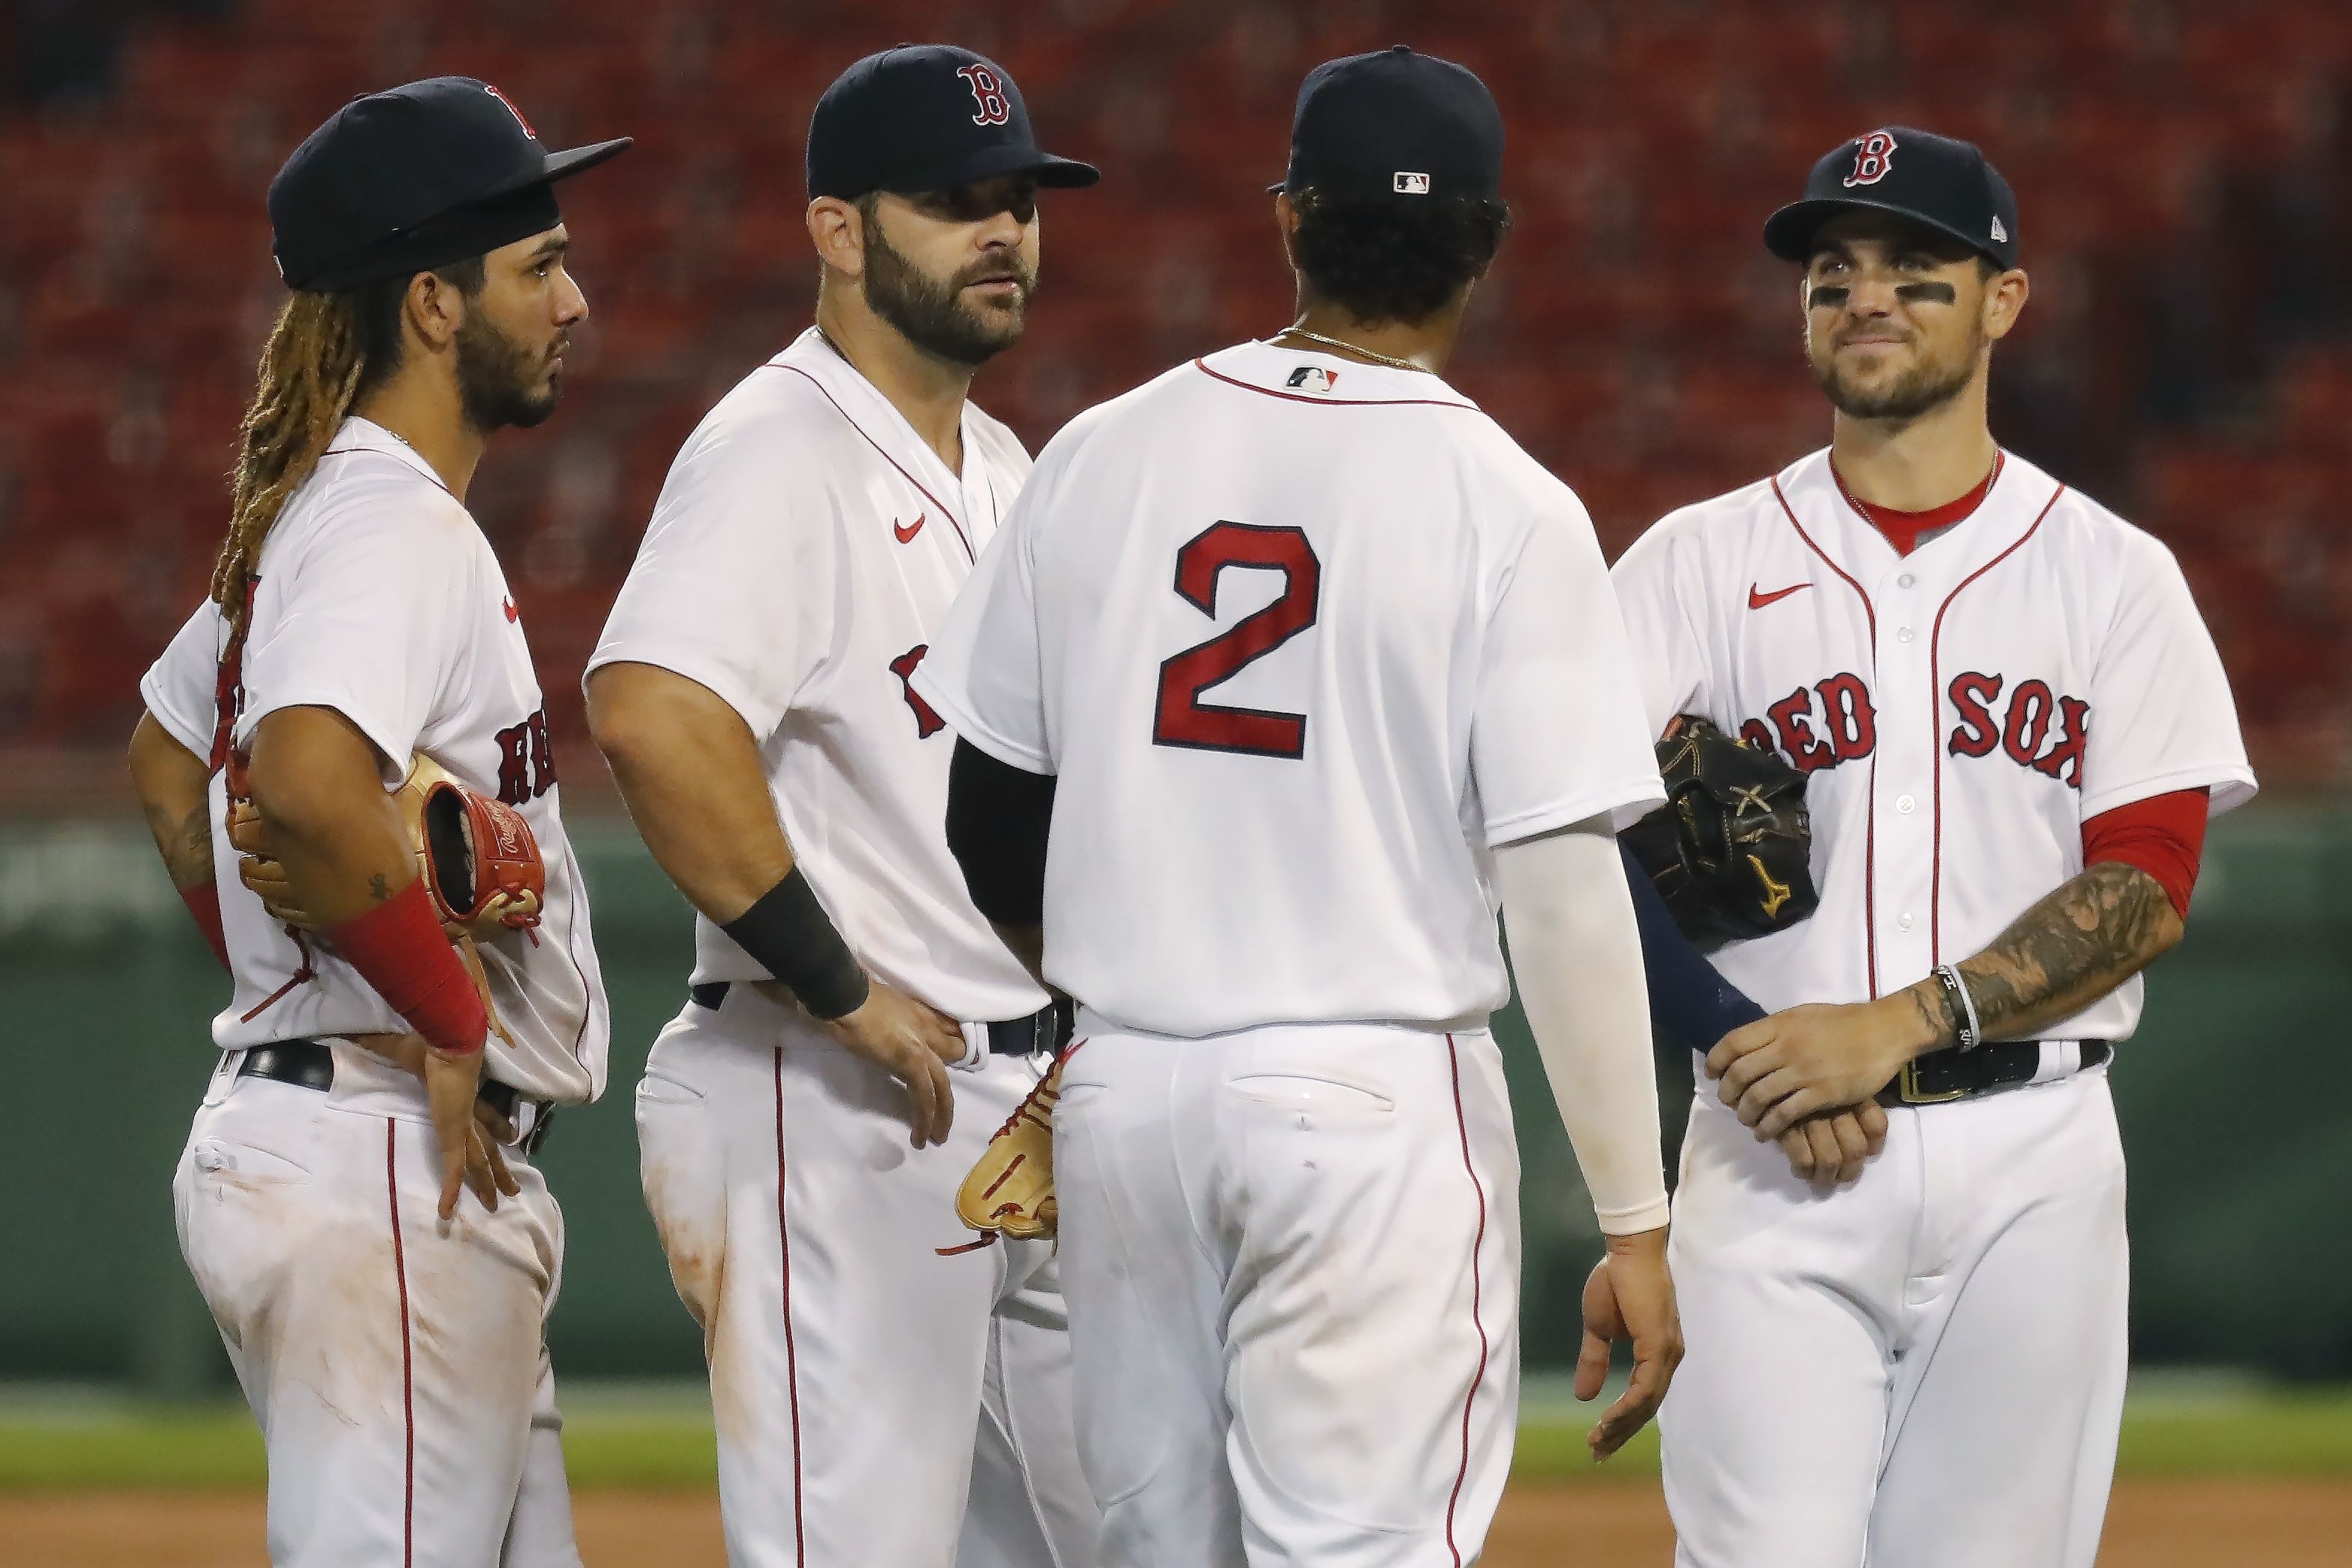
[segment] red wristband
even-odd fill
[[[180,893],[198,928],[224,969],[233,971],[226,947],[217,885],[208,879],[195,887],[181,889]]]
[[[422,881],[413,880],[387,901],[331,930],[337,952],[434,1047],[453,1054],[469,1054],[483,1047],[489,1026],[483,1001],[436,919]]]

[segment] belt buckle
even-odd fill
[[[1966,1098],[1970,1091],[1965,1088],[1941,1091],[1929,1091],[1921,1087],[1918,1071],[1918,1058],[1905,1061],[1897,1078],[1898,1095],[1905,1105],[1924,1105],[1949,1102]]]

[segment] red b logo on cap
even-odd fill
[[[1846,188],[1877,184],[1888,173],[1896,143],[1893,136],[1885,131],[1877,131],[1859,141],[1853,171],[1842,182]]]
[[[1010,109],[1001,79],[986,65],[971,64],[959,68],[957,74],[965,79],[975,99],[977,110],[972,118],[975,125],[1000,125],[1009,121]]]
[[[521,112],[505,94],[497,86],[485,83],[484,88],[488,94],[499,101],[513,117],[528,137],[535,141],[539,139],[537,133]]]

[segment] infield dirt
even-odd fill
[[[2153,1478],[2119,1482],[2101,1557],[2102,1568],[2340,1568],[2352,1530],[2352,1480]],[[16,1568],[254,1568],[263,1563],[261,1499],[250,1493],[90,1492],[0,1498],[0,1561]],[[1512,1489],[1496,1521],[1481,1568],[1662,1568],[1670,1561],[1672,1535],[1654,1482],[1520,1483]],[[593,1491],[575,1500],[579,1533],[586,1568],[724,1568],[715,1496],[710,1493]]]

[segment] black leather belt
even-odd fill
[[[1907,1063],[1899,1076],[1876,1095],[1879,1103],[1888,1107],[1920,1106],[1963,1100],[2032,1080],[2041,1068],[2042,1041],[1987,1044],[1965,1054],[1954,1047],[1930,1053]],[[2080,1068],[2091,1068],[2107,1061],[2113,1051],[2108,1041],[2082,1041]]]
[[[992,1054],[1026,1056],[1042,1051],[1058,1054],[1073,1037],[1075,1005],[1066,999],[1055,1001],[1035,1013],[1016,1019],[988,1022],[989,1049]],[[733,983],[719,982],[696,984],[689,987],[689,1000],[696,1005],[715,1012],[723,1005]]]
[[[301,1038],[246,1048],[235,1074],[239,1078],[255,1077],[323,1092],[331,1089],[335,1078],[331,1048],[316,1039]],[[526,1156],[535,1156],[545,1142],[555,1110],[551,1102],[526,1098],[509,1084],[486,1079],[480,1087],[478,1098],[512,1126],[521,1126],[518,1114],[525,1106],[535,1110],[517,1145]]]

